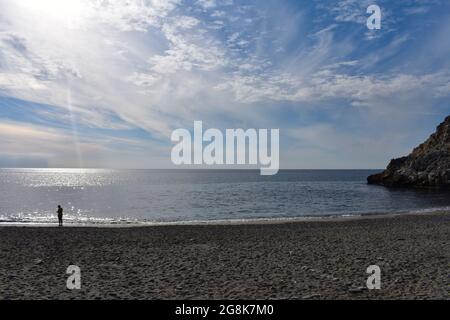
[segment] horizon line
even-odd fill
[[[175,170],[209,170],[224,171],[229,170],[231,171],[236,170],[259,171],[261,168],[202,168],[198,167],[194,168],[125,168],[103,167],[0,167],[0,170],[9,169],[56,169],[79,170]],[[296,170],[384,170],[384,168],[280,168],[279,171]]]

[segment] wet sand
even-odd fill
[[[198,225],[121,228],[55,227],[0,227],[0,299],[450,299],[450,213],[441,212],[432,214],[298,222],[231,225]],[[66,285],[66,269],[70,264],[81,267],[81,290],[67,290]],[[381,290],[368,290],[366,268],[375,264],[381,268]]]

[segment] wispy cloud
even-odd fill
[[[54,126],[45,131],[43,127],[32,129],[55,136],[46,144],[50,147],[42,156],[47,159],[73,148],[74,135],[80,135],[79,148],[83,159],[90,158],[89,164],[109,165],[108,159],[115,157],[132,166],[153,166],[157,163],[169,163],[170,134],[173,128],[190,126],[198,118],[215,127],[271,126],[306,135],[304,128],[327,128],[319,134],[318,145],[334,136],[333,144],[361,157],[370,167],[389,158],[391,150],[416,143],[419,138],[408,132],[425,112],[436,115],[423,122],[423,132],[428,132],[438,118],[449,111],[449,47],[443,36],[450,25],[443,9],[449,7],[444,1],[406,0],[397,5],[389,1],[379,1],[383,11],[383,28],[377,33],[368,35],[366,25],[368,1],[347,0],[338,2],[322,1],[306,2],[288,1],[137,0],[110,1],[66,0],[64,5],[54,0],[29,1],[0,0],[0,96],[49,106],[28,111]],[[397,131],[404,139],[386,139],[389,148],[379,148],[381,154],[374,163],[363,157],[365,144],[374,143],[375,132],[357,131],[352,124],[356,121],[370,127],[375,122],[387,132]],[[23,142],[34,141],[31,136],[19,135],[22,129],[4,125],[0,147],[10,153],[27,153],[13,145],[10,132],[17,132]],[[323,148],[314,150],[315,157],[333,157]],[[347,142],[353,134],[364,135],[356,146]],[[290,133],[287,138],[292,146],[301,137]],[[10,108],[2,116],[6,122],[14,116]],[[297,156],[301,157],[305,150],[298,144]],[[21,123],[26,128],[27,116],[22,114]],[[423,30],[411,29],[416,27],[423,20]],[[68,153],[63,162],[75,158]],[[300,162],[303,167],[313,160]],[[432,18],[437,21],[433,25],[427,21]],[[109,135],[114,141],[104,142]],[[145,160],[151,155],[155,161]]]

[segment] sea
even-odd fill
[[[98,169],[0,169],[0,224],[39,225],[53,224],[57,222],[57,205],[63,206],[65,223],[75,225],[102,225],[216,223],[265,220],[300,219],[358,216],[372,214],[399,214],[445,210],[450,209],[450,195],[448,191],[391,189],[366,184],[366,177],[381,170],[282,170],[275,176],[261,176],[259,170],[120,170]]]

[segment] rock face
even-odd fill
[[[436,132],[430,136],[428,140],[413,150],[411,154],[405,157],[391,160],[386,170],[381,173],[367,177],[368,184],[376,184],[391,187],[440,187],[438,188],[450,187],[450,116],[448,116],[443,123],[438,126]]]

